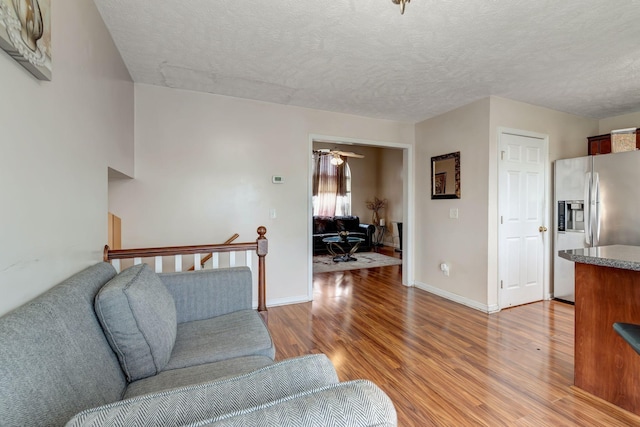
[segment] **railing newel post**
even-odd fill
[[[259,235],[256,241],[257,245],[256,251],[258,258],[258,311],[266,323],[268,322],[268,314],[266,304],[266,270],[265,258],[268,252],[268,240],[265,236],[267,230],[265,226],[260,226],[257,230],[258,235]]]

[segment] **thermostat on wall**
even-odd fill
[[[285,183],[284,182],[284,178],[283,176],[279,176],[275,175],[273,176],[272,177],[272,183],[277,184]]]

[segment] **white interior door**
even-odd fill
[[[547,230],[545,213],[546,199],[545,182],[548,144],[545,137],[530,136],[504,131],[500,133],[499,146],[500,153],[499,168],[500,231],[499,248],[500,307],[505,308],[541,300],[544,298],[544,273],[545,269],[544,238],[550,234]]]

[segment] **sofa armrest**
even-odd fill
[[[233,312],[252,308],[252,278],[250,269],[246,267],[235,267],[229,268],[173,273],[166,273],[158,274],[174,299],[177,313],[177,322],[181,323],[210,318]]]
[[[227,427],[250,426],[297,427],[323,427],[329,425],[336,427],[364,427],[397,426],[397,415],[394,405],[386,394],[372,382],[365,380],[357,380],[331,385],[289,396],[268,403],[203,421],[196,426]],[[196,423],[188,426],[195,427]]]
[[[373,224],[361,223],[360,222],[359,226],[363,232],[367,232],[372,231],[370,232],[375,232],[375,227]]]
[[[76,415],[67,423],[67,427],[76,426],[115,426],[126,425],[135,419],[135,426],[163,426],[167,427],[189,425],[239,412],[308,391],[338,383],[337,374],[329,359],[323,353],[284,360],[246,374],[206,383],[149,394],[82,411]]]
[[[366,234],[367,236],[367,243],[370,247],[373,243],[373,240],[376,229],[376,227],[372,224],[360,223],[359,225],[362,232]]]

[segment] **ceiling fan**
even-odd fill
[[[316,150],[324,155],[332,155],[331,163],[335,165],[340,165],[345,161],[340,157],[345,157],[364,158],[365,156],[361,154],[356,153],[347,151],[336,150],[332,150],[325,148]]]

